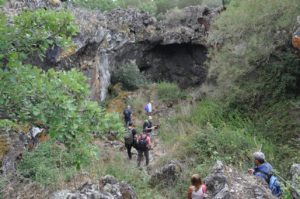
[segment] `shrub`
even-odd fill
[[[60,182],[66,181],[75,175],[77,171],[76,165],[77,153],[74,153],[74,151],[69,151],[65,148],[53,142],[47,142],[39,145],[38,149],[31,152],[27,152],[23,154],[23,158],[17,169],[19,173],[25,177],[30,178],[39,183],[47,186],[51,185],[53,186]],[[88,164],[91,158],[90,153],[85,153],[84,159],[81,158],[82,164],[80,165],[84,166]],[[90,148],[91,151],[95,151],[95,148]]]
[[[184,99],[187,97],[187,93],[183,91],[181,91],[179,87],[176,84],[172,83],[162,82],[157,85],[157,94],[159,99],[165,102],[174,102],[179,100]]]
[[[216,46],[222,46],[219,48],[211,49],[210,54],[211,60],[209,64],[209,76],[213,78],[217,78],[217,82],[220,88],[216,90],[224,95],[228,94],[240,89],[240,84],[244,82],[250,85],[258,80],[254,74],[257,69],[267,70],[265,68],[273,65],[274,56],[278,57],[278,53],[282,53],[282,46],[287,44],[290,36],[286,33],[293,27],[300,6],[297,0],[266,0],[262,1],[258,0],[253,1],[249,0],[244,1],[232,0],[228,6],[226,11],[222,13],[220,17],[213,23],[209,39],[210,43]],[[284,76],[286,72],[284,68],[276,68],[278,76]],[[265,89],[256,88],[252,93],[263,94]],[[285,65],[287,60],[275,59],[275,62]],[[271,87],[276,86],[275,81]]]
[[[129,63],[131,64],[127,64],[115,70],[112,75],[112,83],[122,83],[123,88],[126,89],[130,90],[134,90],[144,85],[145,85],[146,81],[144,77],[139,70],[137,65],[134,63]]]

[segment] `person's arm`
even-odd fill
[[[204,184],[201,186],[203,193],[207,193],[206,192],[207,189],[205,184]]]
[[[191,185],[188,190],[188,199],[192,199],[192,197],[193,187]]]

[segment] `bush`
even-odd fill
[[[131,64],[127,64],[115,70],[112,75],[112,83],[121,83],[124,89],[133,90],[137,89],[142,86],[145,85],[146,81],[144,77],[139,70],[137,65],[134,63],[129,63]]]
[[[292,29],[295,19],[298,14],[300,3],[296,0],[253,0],[255,1],[248,0],[244,1],[232,0],[228,6],[226,11],[222,13],[220,17],[213,23],[209,40],[211,44],[218,47],[210,50],[209,76],[212,78],[217,78],[217,82],[219,86],[218,92],[224,95],[234,92],[240,89],[240,83],[251,85],[257,81],[257,75],[261,73],[255,74],[256,71],[266,71],[269,66],[272,67],[275,61],[277,66],[285,64],[287,60],[277,59],[279,54],[286,50],[281,48],[289,43],[290,36],[287,32]],[[283,68],[277,67],[273,71],[280,76],[279,79],[286,81],[285,73],[288,72]],[[251,94],[262,95],[266,90],[258,87]],[[272,87],[276,87],[276,82],[273,82]],[[266,78],[262,81],[268,81],[270,78]],[[282,56],[290,56],[285,53]],[[290,74],[295,73],[290,70]],[[259,97],[255,100],[259,102]],[[233,95],[232,99],[236,98]]]
[[[164,102],[173,102],[184,99],[187,97],[187,93],[183,91],[181,91],[179,87],[176,84],[172,83],[162,82],[157,85],[157,92],[158,98]]]
[[[69,151],[62,146],[57,145],[53,142],[47,142],[39,145],[38,149],[31,152],[27,152],[23,154],[23,158],[17,169],[18,172],[25,177],[30,178],[39,183],[46,186],[52,185],[53,186],[60,182],[64,182],[74,176],[77,172],[76,164],[77,154],[73,151]],[[91,156],[89,155],[92,153],[85,153],[84,159],[81,158],[82,163],[80,164],[85,167],[90,161]],[[90,151],[95,151],[95,149],[91,147]]]

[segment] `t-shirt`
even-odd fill
[[[150,103],[147,104],[148,108],[148,112],[151,113],[152,111],[152,104]]]
[[[201,185],[201,187],[196,191],[194,186],[191,186],[189,189],[189,193],[191,193],[191,198],[194,199],[203,199],[205,195],[206,191],[206,187],[205,185]]]

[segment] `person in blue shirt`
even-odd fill
[[[255,176],[259,177],[263,179],[267,182],[269,182],[269,179],[272,174],[272,166],[267,162],[266,162],[264,153],[260,152],[256,152],[253,154],[254,164],[255,164],[254,168],[248,170],[248,173]]]

